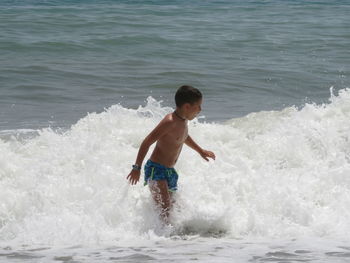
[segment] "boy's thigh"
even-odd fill
[[[160,202],[165,205],[170,204],[170,201],[171,197],[168,190],[168,185],[167,180],[149,180],[149,186],[154,200],[158,203]]]

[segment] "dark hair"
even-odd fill
[[[182,85],[177,91],[175,95],[175,102],[177,107],[180,107],[186,103],[188,103],[192,104],[202,99],[202,95],[200,91],[197,89],[191,86],[187,85]]]

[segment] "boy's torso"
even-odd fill
[[[169,118],[171,121],[169,125],[172,125],[170,132],[161,137],[157,142],[150,159],[154,162],[161,164],[167,167],[173,167],[175,164],[178,158],[185,140],[187,139],[188,133],[187,121],[180,120],[175,117],[174,114],[169,114],[164,118]]]

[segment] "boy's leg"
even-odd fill
[[[169,190],[170,200],[170,211],[172,209],[175,204],[175,193],[170,191]]]
[[[168,190],[168,185],[166,180],[153,180],[149,182],[149,185],[153,199],[160,210],[160,216],[163,221],[168,224],[169,224],[169,214],[171,207],[172,203],[171,196]]]

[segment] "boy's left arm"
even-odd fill
[[[185,144],[199,153],[202,157],[204,159],[207,161],[209,161],[208,157],[213,159],[214,161],[216,157],[214,153],[213,152],[202,149],[199,145],[194,142],[192,138],[188,135],[188,136],[185,141]]]

